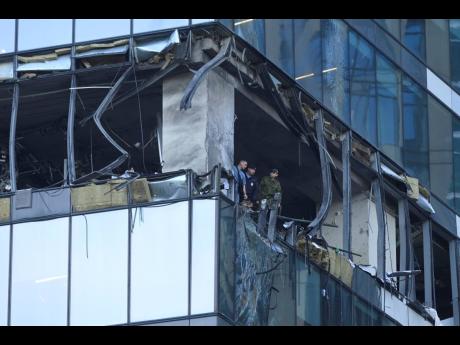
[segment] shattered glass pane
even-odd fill
[[[226,202],[221,200],[220,216],[219,257],[219,294],[218,311],[224,315],[228,316],[232,320],[234,320],[235,283],[235,217],[235,206]]]

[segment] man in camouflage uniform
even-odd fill
[[[259,189],[259,198],[260,200],[267,199],[267,202],[270,203],[276,193],[281,193],[282,189],[280,183],[278,179],[279,174],[278,169],[272,169],[269,176],[266,176],[262,178]]]

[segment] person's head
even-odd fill
[[[238,164],[238,165],[242,170],[246,169],[248,164],[247,161],[243,160],[240,160]]]
[[[247,172],[250,176],[254,176],[256,172],[256,167],[252,165],[248,165]]]
[[[274,179],[275,177],[276,179],[279,175],[279,173],[278,169],[272,169],[270,173],[270,177]]]

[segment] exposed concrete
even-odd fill
[[[189,168],[199,173],[204,173],[210,170],[216,164],[221,163],[224,168],[230,169],[233,163],[234,137],[234,88],[214,72],[212,70],[200,84],[192,100],[192,107],[184,112],[179,110],[180,101],[187,85],[193,76],[190,72],[167,78],[163,82],[163,127],[162,131],[163,143],[163,157],[164,163],[163,172]]]

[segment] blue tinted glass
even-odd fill
[[[8,225],[6,226],[0,226],[0,326],[8,325],[7,324],[8,298],[9,272],[9,248],[10,230],[10,226]]]
[[[409,174],[418,178],[425,186],[429,186],[428,157],[428,121],[426,93],[408,77],[403,76],[402,92],[403,126],[403,164]]]
[[[60,45],[72,43],[72,19],[19,19],[18,36],[18,50],[25,50]]]
[[[376,60],[377,64],[377,107],[379,135],[379,146],[385,154],[400,164],[402,164],[400,135],[401,131],[400,102],[400,74],[398,69],[380,54],[377,54]]]
[[[351,120],[353,129],[355,130],[365,138],[375,145],[377,144],[376,109],[376,99],[375,94],[376,90],[375,79],[375,53],[374,49],[355,33],[350,31],[350,46],[349,50],[350,56],[350,84]]]
[[[426,59],[428,67],[434,71],[437,74],[446,80],[450,80],[450,65],[449,42],[449,25],[447,19],[427,19],[425,23],[426,36]]]
[[[450,29],[450,43],[451,65],[451,74],[452,84],[453,88],[460,92],[460,19],[449,19]]]
[[[128,35],[130,34],[130,19],[77,19],[76,21],[75,34],[75,38],[77,42],[94,40],[99,39],[119,36]]]
[[[0,19],[0,33],[1,31],[0,40],[0,54],[7,53],[14,51],[15,35],[15,20],[13,19]]]
[[[163,30],[177,27],[186,26],[190,23],[188,19],[134,19],[133,26],[133,32],[136,33],[154,31],[159,30]],[[193,21],[197,21],[196,19]]]
[[[430,165],[430,183],[431,191],[449,205],[453,206],[453,193],[454,189],[452,143],[452,115],[435,97],[428,96],[429,132],[429,143]]]
[[[260,51],[261,53],[265,53],[265,46],[264,19],[234,19],[234,29],[237,34],[243,38],[254,47]]]
[[[13,225],[12,278],[11,313],[11,325],[65,325],[67,321],[67,307],[68,251],[69,218],[61,218],[53,220],[18,224]]]
[[[288,75],[293,76],[294,71],[292,53],[293,55],[293,36],[292,19],[266,19],[266,54],[268,58],[284,70]]]
[[[460,213],[460,120],[454,116],[453,125],[453,153],[454,167],[455,195],[454,199],[456,211]]]
[[[402,22],[402,40],[405,46],[411,51],[423,60],[425,60],[425,20],[421,19],[403,19]]]
[[[295,60],[295,78],[298,83],[304,87],[307,91],[320,100],[322,99],[322,88],[321,84],[322,80],[321,65],[321,21],[318,19],[294,19]]]
[[[322,64],[323,102],[328,108],[345,122],[350,124],[349,79],[348,28],[341,20],[321,20],[322,42]]]
[[[400,19],[376,19],[377,22],[382,26],[389,32],[398,39],[399,39],[400,35]]]

